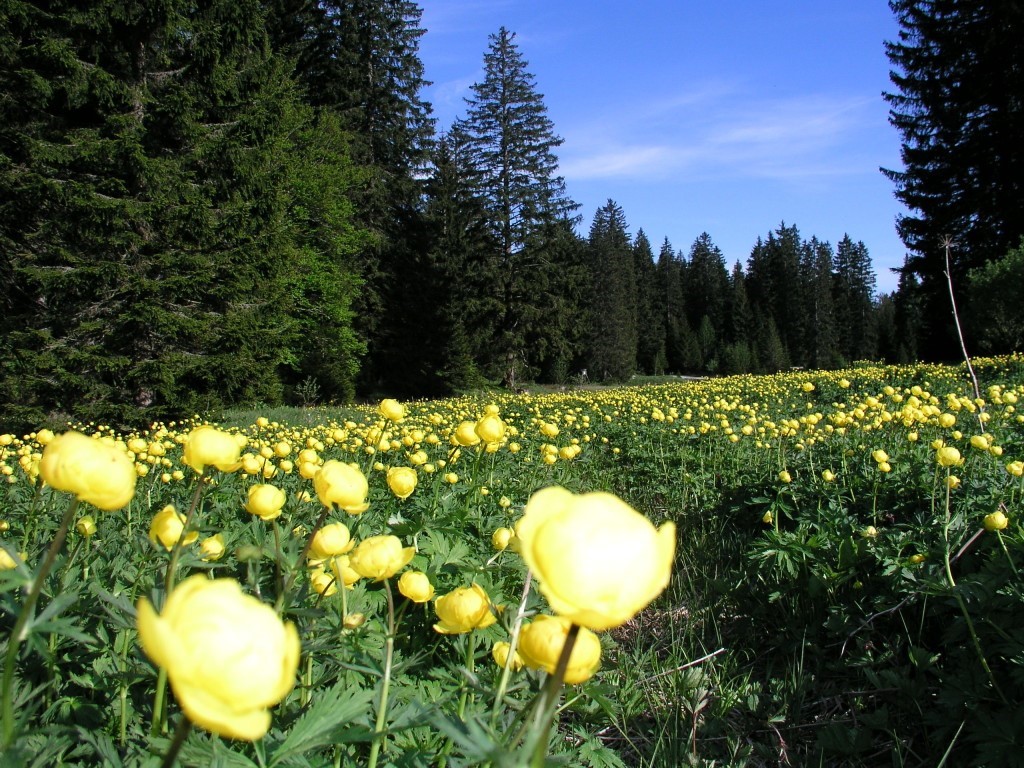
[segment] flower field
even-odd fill
[[[1024,750],[1024,544],[1019,524],[1024,462],[1024,357],[977,360],[978,391],[964,366],[880,366],[537,395],[499,394],[320,411],[163,424],[125,435],[93,423],[0,438],[0,653],[4,657],[0,765],[372,766],[1018,765]]]

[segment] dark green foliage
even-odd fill
[[[1024,132],[1024,51],[1019,43],[1024,26],[1024,9],[1019,2],[960,3],[953,0],[891,0],[890,5],[900,24],[898,40],[885,44],[893,69],[894,92],[885,94],[890,106],[890,120],[902,136],[902,170],[883,170],[894,183],[896,197],[912,211],[898,220],[899,234],[912,253],[905,267],[919,276],[923,314],[922,353],[935,360],[957,355],[946,288],[944,240],[952,239],[951,268],[954,285],[963,286],[968,271],[1006,254],[1024,236],[1024,150],[1019,139]]]
[[[268,47],[259,3],[147,4],[111,0],[85,12],[51,5],[45,15],[26,3],[3,26],[17,43],[5,48],[4,84],[7,109],[0,124],[0,239],[11,287],[2,329],[11,355],[5,355],[3,415],[17,424],[32,423],[54,412],[115,421],[149,420],[232,402],[281,399],[285,372],[307,364],[292,342],[303,331],[290,294],[303,290],[302,270],[323,272],[317,260],[330,257],[339,280],[328,288],[338,304],[324,310],[333,315],[326,332],[343,347],[330,355],[351,357],[358,348],[347,335],[347,304],[355,287],[325,240],[343,237],[345,212],[335,208],[326,222],[338,232],[313,232],[294,226],[311,201],[333,206],[323,185],[339,183],[331,172],[303,174],[294,165],[319,142],[304,131],[311,120],[283,64]],[[333,373],[339,392],[351,391],[352,360]],[[337,139],[332,154],[339,167],[347,162]]]
[[[657,274],[652,247],[644,231],[640,228],[633,241],[634,270],[636,283],[637,325],[637,367],[639,372],[650,375],[664,374],[665,344],[665,328],[660,318],[656,302],[657,294]]]
[[[1022,286],[1021,276],[1024,272],[1024,242],[1019,246],[1012,250],[1003,258],[971,271],[969,277],[970,314],[968,324],[977,340],[979,353],[998,354],[1024,349],[1024,290]]]
[[[835,252],[834,265],[835,276],[833,289],[836,326],[836,342],[839,354],[846,362],[874,358],[876,341],[872,318],[874,309],[875,277],[866,246],[860,241],[854,243],[848,235],[844,235]]]
[[[803,245],[801,256],[803,315],[803,336],[801,348],[803,365],[815,369],[837,368],[843,361],[836,349],[836,323],[833,294],[833,266],[831,245],[813,238]]]
[[[490,36],[489,48],[484,57],[484,79],[472,87],[474,95],[467,99],[468,113],[456,126],[465,135],[467,152],[476,171],[477,194],[485,201],[491,234],[497,245],[490,271],[496,278],[492,291],[500,306],[489,373],[497,374],[507,386],[515,387],[525,374],[536,371],[552,353],[553,346],[546,325],[549,315],[543,299],[557,294],[557,274],[562,266],[554,261],[551,248],[560,223],[576,205],[566,198],[563,179],[557,175],[557,160],[553,150],[562,143],[547,115],[542,95],[536,91],[534,79],[514,40],[515,34],[503,28]]]
[[[599,381],[626,381],[635,373],[637,354],[637,300],[635,263],[623,210],[610,199],[595,215],[590,231],[587,248],[587,261],[590,285],[588,354],[587,358],[591,379]]]

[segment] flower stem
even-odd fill
[[[532,571],[528,570],[524,582],[523,592],[515,620],[512,629],[506,661],[492,707],[491,718],[491,728],[495,725],[509,680],[512,666],[516,652],[520,630],[525,613],[526,604],[530,591],[532,579]]]
[[[14,669],[20,647],[27,634],[26,629],[47,577],[66,538],[70,524],[74,517],[79,503],[77,498],[72,499],[28,593],[9,638],[3,674],[2,694],[2,735],[0,735],[0,751],[5,750],[13,744],[14,736],[13,687]]]
[[[168,749],[161,764],[161,768],[172,768],[179,753],[192,728],[192,724],[190,720],[183,715],[175,731],[173,740]]]
[[[388,632],[386,637],[384,666],[381,692],[370,755],[366,768],[376,768],[378,757],[384,738],[390,682],[394,651],[394,643],[396,632],[394,601],[389,579],[384,579],[384,585],[387,599],[388,613]]]

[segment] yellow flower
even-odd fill
[[[287,498],[285,491],[275,486],[267,484],[257,484],[250,487],[248,491],[248,499],[244,507],[248,512],[259,517],[266,522],[279,517]]]
[[[52,488],[74,494],[79,499],[105,511],[112,511],[126,506],[134,496],[137,476],[134,463],[125,451],[113,444],[102,440],[90,438],[78,432],[71,431],[55,437],[47,443],[38,465],[39,476]]]
[[[876,449],[871,454],[873,459],[879,464],[885,463],[889,461],[889,456],[885,451],[880,449]]]
[[[192,430],[186,438],[183,457],[184,463],[191,467],[198,473],[202,473],[208,464],[223,472],[233,472],[241,466],[241,450],[244,446],[243,438],[223,431],[209,425],[202,425]]]
[[[173,504],[168,504],[158,513],[152,519],[149,531],[149,537],[152,542],[164,546],[167,550],[171,550],[182,536],[186,516],[177,512]],[[191,544],[197,540],[198,532],[192,531],[185,535],[182,542],[183,546]]]
[[[922,563],[926,559],[926,555],[920,553],[912,555],[908,558],[908,562],[912,564],[918,564]]]
[[[391,535],[378,535],[363,540],[350,555],[350,567],[363,577],[373,579],[378,581],[389,578],[406,566],[415,554],[415,547],[403,547],[398,537]]]
[[[990,443],[989,438],[985,435],[973,435],[970,439],[971,446],[979,450],[986,451],[990,448]]]
[[[200,550],[200,556],[202,560],[207,562],[216,561],[222,558],[225,552],[225,541],[222,534],[216,534],[202,539],[199,544]]]
[[[769,525],[773,523],[773,515],[770,509],[763,514],[762,518],[762,522]]]
[[[864,538],[873,539],[878,536],[878,530],[873,526],[867,526],[862,532],[861,534]]]
[[[309,575],[311,588],[320,595],[324,597],[329,597],[337,592],[337,577],[332,573],[328,573],[322,567],[311,570]]]
[[[987,531],[994,531],[1003,530],[1008,527],[1009,520],[1003,512],[998,510],[985,516],[983,521],[984,527]]]
[[[309,560],[323,560],[327,558],[345,554],[351,551],[355,545],[347,526],[342,523],[338,522],[322,526],[314,536],[309,548]]]
[[[401,421],[406,416],[406,410],[404,406],[396,400],[388,398],[381,401],[378,407],[378,412],[384,417],[395,422]]]
[[[497,414],[487,414],[480,419],[475,425],[474,431],[478,437],[486,443],[498,443],[504,438],[506,431],[506,425]]]
[[[440,621],[434,624],[434,629],[443,634],[457,634],[466,633],[476,629],[488,627],[496,622],[496,617],[491,608],[490,598],[484,589],[477,583],[469,587],[459,588],[438,598],[435,603],[435,611]]]
[[[961,483],[960,478],[954,475],[951,475],[946,478],[946,484],[949,489],[956,489]]]
[[[822,473],[822,479],[826,482],[830,483],[835,481],[836,477],[834,473],[830,470],[824,470]]]
[[[418,479],[415,469],[408,467],[391,467],[387,473],[387,482],[389,487],[397,498],[404,500],[412,494],[416,487]]]
[[[512,545],[514,550],[518,548],[514,545],[515,535],[515,531],[507,527],[503,527],[495,530],[492,535],[491,540],[493,548],[498,551],[502,551]]]
[[[368,483],[365,476],[358,468],[337,460],[329,460],[322,465],[313,478],[315,490],[320,501],[329,508],[334,503],[349,514],[358,515],[368,509],[369,505],[366,501],[368,493]]]
[[[0,547],[0,571],[12,570],[17,567],[18,564],[12,556],[4,547]]]
[[[86,515],[79,519],[76,523],[76,530],[81,536],[90,537],[96,534],[97,528],[94,518],[92,516]]]
[[[662,592],[669,582],[675,549],[675,525],[668,521],[657,530],[649,520],[612,494],[600,492],[577,495],[561,487],[548,487],[533,494],[515,528],[521,553],[528,566],[537,576],[540,589],[554,612],[567,617],[575,623],[598,631],[618,626],[629,620]]]
[[[351,568],[349,555],[340,555],[330,559],[330,566],[337,582],[350,589],[362,576]]]
[[[521,630],[518,650],[527,666],[534,669],[542,669],[553,675],[566,640],[572,621],[564,616],[538,615],[532,622],[524,624]],[[600,668],[601,648],[599,638],[585,627],[581,627],[570,655],[564,678],[566,684],[574,685],[585,682]]]
[[[398,585],[400,593],[413,602],[418,603],[423,603],[427,602],[433,598],[435,591],[426,574],[416,571],[406,571],[399,580]]]
[[[510,643],[503,641],[498,641],[492,647],[492,657],[497,665],[503,669],[508,665],[513,671],[518,671],[524,666],[524,662],[518,651],[514,652],[511,662],[508,658],[510,647]]]
[[[476,423],[471,421],[464,421],[459,424],[456,430],[454,438],[457,444],[465,447],[474,446],[480,442],[480,438],[476,431]]]
[[[792,477],[790,473],[786,470],[779,471],[778,477],[780,481],[787,484],[792,482]]]
[[[1008,473],[1016,477],[1021,477],[1024,473],[1024,462],[1018,461],[1012,461],[1005,466]]]
[[[293,688],[300,654],[300,641],[294,624],[282,621],[271,607],[242,592],[240,585],[232,579],[211,580],[204,574],[198,574],[183,581],[172,592],[159,616],[146,598],[139,600],[137,621],[141,645],[148,657],[165,670],[176,699],[186,716],[196,725],[224,737],[251,741],[260,739],[269,729],[271,719],[269,708],[281,701]]]
[[[955,466],[961,462],[961,454],[957,448],[950,446],[942,446],[936,452],[936,459],[939,465],[945,467],[950,467]]]

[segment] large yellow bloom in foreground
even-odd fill
[[[39,464],[39,474],[48,485],[57,490],[70,492],[80,499],[102,510],[113,511],[125,506],[134,498],[137,475],[133,462],[126,452],[117,446],[104,440],[90,438],[78,432],[70,431],[52,439],[46,446]]]
[[[204,574],[198,574],[183,581],[171,593],[160,615],[144,597],[138,603],[138,627],[141,645],[149,658],[166,671],[176,699],[187,717],[198,726],[222,736],[249,741],[260,739],[269,729],[271,718],[269,708],[280,702],[293,688],[300,654],[300,641],[294,624],[281,621],[271,607],[242,592],[240,585],[232,579],[210,579]]]
[[[560,487],[549,487],[534,493],[516,527],[522,557],[538,578],[539,588],[554,612],[581,626],[599,631],[622,625],[650,603],[668,584],[675,551],[675,525],[668,521],[658,529],[645,517],[612,494],[599,492],[578,495]]]

